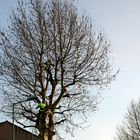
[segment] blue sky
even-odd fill
[[[128,105],[131,99],[135,99],[139,98],[140,92],[140,62],[139,64],[140,56],[140,7],[139,9],[140,1],[138,0],[79,0],[78,4],[82,10],[85,9],[89,15],[93,20],[95,24],[98,29],[104,29],[111,43],[112,55],[114,58],[114,68],[120,68],[120,72],[116,80],[112,84],[109,90],[105,90],[103,95],[104,99],[100,105],[99,110],[91,117],[90,122],[91,126],[83,130],[79,130],[76,134],[74,138],[67,138],[67,140],[113,140],[113,136],[115,135],[116,126],[123,120],[123,116],[125,113]],[[15,0],[1,0],[0,7],[0,25],[4,27],[6,26],[8,20],[8,16],[11,8],[15,6]]]

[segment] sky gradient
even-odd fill
[[[140,4],[140,0],[79,0],[78,5],[82,12],[85,8],[90,17],[93,19],[94,23],[98,29],[103,29],[107,35],[111,43],[112,55],[114,59],[114,68],[118,69],[119,67],[120,71],[117,77],[116,81],[113,82],[108,90],[105,90],[103,95],[104,99],[101,103],[97,112],[91,117],[90,122],[91,126],[83,130],[80,130],[76,133],[74,138],[66,138],[66,140],[112,140],[115,135],[116,126],[122,121],[128,105],[132,99],[138,99],[140,94],[140,62],[139,64],[140,56],[140,7],[139,9]],[[8,21],[8,17],[10,13],[11,8],[15,6],[15,0],[0,0],[0,26],[5,27]]]

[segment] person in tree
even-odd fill
[[[45,112],[46,105],[47,104],[41,102],[37,104],[39,105],[36,107],[41,109],[39,111],[43,112],[44,110]]]
[[[46,104],[42,102],[38,99],[38,96],[36,100],[38,104],[36,108],[37,110],[39,107],[39,113],[37,115],[36,123],[36,127],[41,130],[42,129],[43,131],[44,127],[42,124],[46,125],[45,119],[44,116],[45,118],[45,113],[47,109],[46,106]],[[41,133],[38,135],[42,135],[42,131]]]
[[[36,100],[38,104],[36,108],[37,110],[39,107],[40,110],[38,111],[43,112],[46,110],[46,104],[42,102],[37,98]]]

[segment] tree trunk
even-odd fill
[[[39,135],[39,139],[42,140],[54,140],[54,134],[55,136],[54,127],[53,114],[50,110],[46,112],[39,112],[38,117],[36,124],[37,127],[40,133]]]
[[[54,127],[53,114],[51,114],[53,113],[49,114],[48,119],[49,117],[48,130],[48,140],[54,140],[54,134],[55,136]]]

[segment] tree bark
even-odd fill
[[[49,114],[48,118],[49,117],[48,131],[48,140],[54,140],[54,134],[55,136],[54,127],[53,114],[51,114],[53,113]]]
[[[40,133],[39,135],[39,139],[42,140],[54,140],[54,134],[55,136],[54,128],[53,113],[49,110],[45,112],[39,112],[38,117],[38,121],[37,119],[36,125]]]

